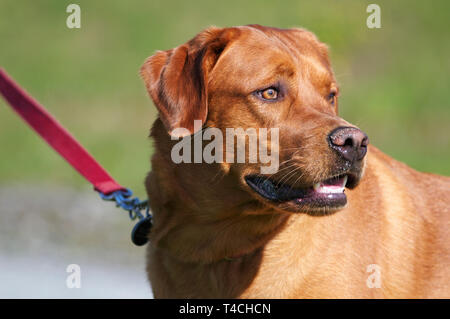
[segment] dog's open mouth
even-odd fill
[[[289,185],[277,182],[260,175],[249,175],[245,177],[246,183],[257,193],[264,198],[276,203],[286,203],[293,204],[299,208],[315,208],[322,209],[326,208],[334,210],[345,206],[347,202],[347,198],[344,192],[346,187],[355,183],[352,175],[343,174],[317,183],[309,187],[301,188],[295,188]]]

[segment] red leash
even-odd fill
[[[146,201],[142,202],[135,198],[131,198],[132,192],[118,184],[71,134],[41,105],[29,95],[16,83],[12,79],[4,70],[0,68],[0,92],[12,108],[55,150],[73,167],[93,185],[95,190],[99,192],[102,198],[106,200],[115,200],[118,207],[119,206],[129,211],[131,219],[139,218],[140,220],[133,230],[132,237],[133,242],[138,245],[144,245],[147,241],[147,236],[151,226],[151,217],[149,213]],[[140,210],[147,208],[147,215],[145,218],[140,212]]]
[[[0,69],[0,92],[11,106],[36,132],[72,166],[94,186],[95,190],[105,194],[109,194],[115,191],[122,190],[126,189],[118,184],[98,163],[75,139],[65,128],[61,126],[55,118],[41,105],[30,96],[13,81],[6,73],[3,69]]]

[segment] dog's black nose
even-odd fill
[[[329,134],[330,146],[335,150],[345,159],[351,162],[362,160],[366,154],[367,150],[368,140],[368,136],[363,132],[357,128],[351,127],[338,127]]]

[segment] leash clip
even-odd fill
[[[138,197],[132,197],[133,193],[129,188],[124,190],[119,190],[107,195],[103,193],[99,192],[100,196],[103,200],[109,201],[113,201],[116,203],[116,207],[120,207],[127,211],[131,220],[139,219],[132,231],[131,236],[132,241],[135,245],[140,246],[145,245],[148,241],[148,235],[152,226],[152,214],[151,216],[148,200],[141,201]],[[140,212],[145,209],[145,216]]]

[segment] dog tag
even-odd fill
[[[131,234],[131,238],[133,243],[138,246],[142,246],[146,244],[148,241],[148,235],[152,226],[151,217],[149,216],[140,220],[134,227]]]

